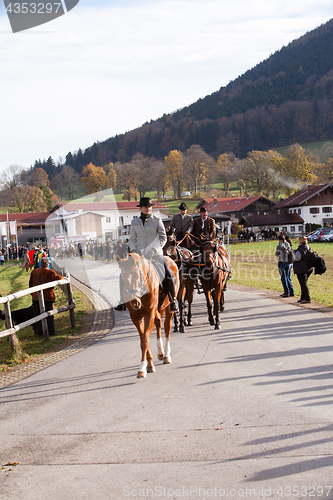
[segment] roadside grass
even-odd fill
[[[73,289],[73,294],[76,307],[75,310],[76,328],[72,328],[70,323],[69,312],[54,315],[56,336],[52,337],[46,342],[40,337],[34,334],[32,327],[28,327],[16,333],[20,342],[22,351],[20,355],[12,355],[9,344],[8,337],[0,338],[0,372],[14,366],[31,360],[40,355],[56,349],[69,338],[74,336],[78,336],[88,331],[91,323],[88,316],[93,314],[93,309],[91,304],[85,296],[77,290]],[[18,266],[12,266],[5,265],[0,268],[0,276],[1,294],[4,296],[28,288],[30,274]],[[31,306],[31,295],[27,296],[11,301],[11,310],[14,310]],[[55,288],[56,304],[57,308],[68,304],[66,297],[59,286]],[[5,322],[0,320],[0,331],[6,330]]]
[[[230,254],[232,270],[232,277],[229,283],[262,289],[267,289],[279,291],[283,294],[283,290],[277,264],[277,257],[275,257],[275,252],[278,242],[276,241],[264,241],[249,243],[243,243],[230,245]],[[314,272],[309,278],[308,283],[311,299],[312,301],[317,302],[326,306],[333,307],[333,289],[332,285],[333,255],[333,243],[311,243],[311,248],[324,258],[327,269],[323,275],[314,275]],[[300,289],[297,277],[292,270],[292,280],[295,291],[295,295],[300,296]],[[293,240],[293,249],[296,249],[298,245],[297,240]]]

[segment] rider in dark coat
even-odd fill
[[[185,239],[186,234],[192,230],[193,226],[193,220],[191,216],[186,213],[188,208],[186,203],[182,202],[178,208],[180,212],[174,215],[170,223],[170,227],[173,227],[175,232],[176,240],[181,245],[179,246],[187,247],[189,246],[186,237]]]

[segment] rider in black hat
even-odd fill
[[[179,246],[187,247],[189,246],[188,242],[186,238],[184,239],[185,235],[191,231],[193,226],[193,221],[191,216],[187,215],[187,211],[188,207],[187,207],[186,203],[182,202],[179,206],[179,214],[175,214],[172,219],[170,223],[170,227],[173,227],[175,231],[176,241],[181,242]]]
[[[129,245],[129,252],[134,252],[139,254],[152,261],[157,272],[160,278],[160,282],[168,294],[170,301],[170,312],[178,312],[178,306],[176,300],[176,296],[174,278],[167,261],[163,255],[163,248],[167,240],[164,225],[159,217],[152,215],[152,207],[154,204],[149,197],[142,197],[138,206],[142,209],[140,216],[132,219],[128,247]],[[122,311],[125,308],[123,303],[120,303],[114,310]],[[121,296],[121,302],[123,297],[122,290],[120,290]]]

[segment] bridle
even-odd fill
[[[134,297],[139,300],[141,300],[141,297],[147,293],[148,293],[149,289],[148,284],[148,275],[150,271],[150,268],[151,264],[149,261],[149,269],[146,277],[142,270],[142,269],[138,262],[134,262],[134,267],[130,270],[129,271],[121,270],[121,275],[131,275],[134,271],[138,271],[139,273],[139,288],[125,288],[126,292]]]

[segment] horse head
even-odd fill
[[[174,232],[174,230],[171,226],[166,232],[167,238],[167,240],[163,248],[163,254],[166,255],[170,256],[173,260],[176,260],[177,256],[176,248],[177,244]]]
[[[127,304],[128,302],[136,310],[140,309],[142,305],[141,298],[146,292],[147,284],[147,277],[144,272],[145,266],[142,258],[137,253],[132,253],[123,259],[117,256],[117,261],[121,271],[121,279],[124,285],[124,299]]]

